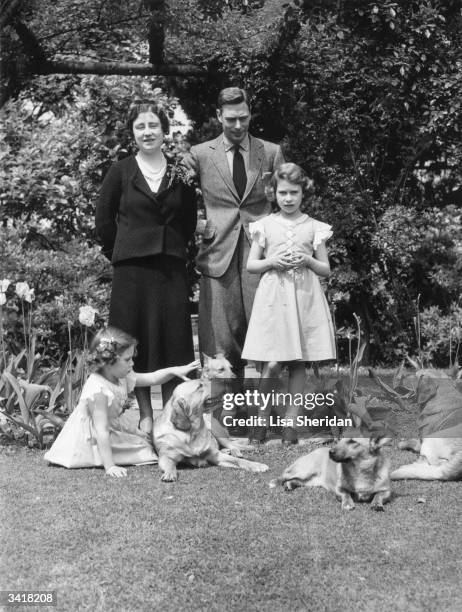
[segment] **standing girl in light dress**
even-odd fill
[[[263,362],[260,391],[265,390],[265,380],[279,376],[284,365],[289,369],[288,393],[292,396],[303,393],[306,380],[305,363],[335,359],[336,354],[333,327],[329,308],[319,278],[331,274],[325,241],[332,236],[331,226],[312,218],[300,210],[310,182],[300,167],[291,163],[285,163],[278,168],[271,179],[275,192],[278,211],[250,224],[249,229],[253,240],[247,264],[247,271],[262,275],[255,297],[242,355],[243,359]],[[283,443],[297,443],[297,437],[294,428],[286,427],[283,431]],[[264,442],[267,427],[256,427],[252,437],[255,442]],[[290,405],[285,418],[296,423],[298,406]],[[260,411],[260,416],[269,416]]]
[[[176,377],[187,380],[187,374],[199,366],[198,360],[185,366],[171,367],[149,373],[133,373],[133,358],[137,341],[126,333],[113,327],[109,327],[97,333],[91,344],[89,362],[94,370],[85,382],[80,399],[51,448],[44,456],[45,460],[69,468],[97,467],[103,466],[107,475],[114,477],[125,477],[128,471],[121,465],[136,465],[157,463],[157,457],[145,433],[130,424],[123,414],[129,403],[128,394],[136,387],[144,387],[162,384]]]

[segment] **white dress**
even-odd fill
[[[243,359],[266,362],[271,361],[318,361],[335,359],[336,355],[333,325],[328,305],[318,276],[308,266],[286,271],[270,270],[262,275],[255,297],[242,355]],[[248,225],[251,235],[264,250],[264,257],[270,257],[283,247],[289,252],[296,248],[300,249],[311,255],[320,243],[332,235],[331,226],[304,215],[293,221],[286,219],[275,213]]]
[[[121,379],[118,384],[112,383],[98,373],[93,373],[88,378],[83,387],[80,399],[49,451],[43,456],[46,461],[69,468],[98,467],[103,465],[97,446],[96,435],[89,404],[97,393],[102,393],[108,397],[108,413],[110,444],[115,465],[136,465],[157,463],[157,456],[149,442],[138,433],[136,429],[123,414],[124,408],[128,399],[128,394],[133,390],[136,378],[131,372],[125,379]]]

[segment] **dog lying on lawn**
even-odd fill
[[[372,500],[371,507],[375,510],[382,511],[385,503],[389,500],[391,495],[390,480],[390,461],[382,452],[383,446],[388,443],[389,438],[359,438],[354,437],[341,439],[335,446],[329,449],[325,447],[317,449],[308,454],[301,457],[288,467],[278,479],[270,482],[271,488],[281,483],[287,491],[304,486],[320,486],[329,491],[333,491],[341,501],[342,509],[351,510],[355,508],[354,500],[367,502]]]
[[[263,472],[268,470],[268,465],[247,460],[237,456],[228,455],[220,451],[218,441],[204,421],[204,414],[212,411],[221,397],[221,392],[215,398],[211,398],[212,380],[232,378],[230,363],[222,356],[212,359],[206,357],[203,373],[201,379],[184,382],[176,387],[171,398],[158,418],[154,421],[153,432],[153,443],[159,457],[159,466],[162,472],[161,480],[165,482],[175,481],[178,477],[176,466],[182,461],[197,467],[205,467],[209,465],[241,469],[254,472]],[[233,452],[232,446],[220,437],[220,444],[227,446]]]
[[[450,481],[462,479],[462,423],[456,426],[434,433],[435,437],[426,437],[422,440],[416,439],[400,442],[398,446],[403,450],[410,450],[421,455],[416,462],[402,466],[391,473],[391,480],[413,479]]]

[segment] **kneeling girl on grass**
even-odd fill
[[[171,367],[148,373],[133,373],[133,358],[137,341],[126,333],[113,327],[109,327],[97,333],[90,346],[89,362],[92,371],[83,387],[80,399],[51,448],[44,457],[48,462],[70,468],[98,467],[103,466],[108,476],[123,477],[127,475],[127,470],[122,465],[138,465],[156,463],[157,457],[146,434],[129,423],[123,412],[129,406],[128,394],[136,387],[149,387],[155,385],[161,385],[175,377],[188,381],[187,374],[198,368],[200,362],[196,361],[184,366]]]

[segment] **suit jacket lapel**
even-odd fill
[[[135,163],[134,172],[132,178],[132,182],[135,187],[146,195],[155,202],[157,202],[160,195],[168,189],[168,187],[170,176],[170,170],[169,164],[167,161],[167,170],[162,179],[158,189],[157,193],[153,193],[150,188],[141,171],[135,159],[134,161]]]
[[[264,157],[264,146],[259,140],[249,135],[249,142],[250,146],[249,157],[249,166],[247,176],[247,180],[246,189],[243,196],[241,204],[245,201],[252,189],[259,175]]]
[[[134,160],[135,165],[132,177],[132,183],[136,189],[137,189],[154,201],[156,201],[156,196],[150,189],[135,159]]]
[[[212,142],[210,146],[214,150],[212,157],[214,163],[224,182],[235,197],[239,204],[239,199],[229,168],[227,157],[223,143],[222,136],[219,136],[216,140]]]
[[[167,169],[162,179],[158,189],[157,194],[153,194],[154,197],[158,197],[162,195],[163,193],[169,189],[170,178],[172,170],[172,166],[171,162],[167,162]]]

